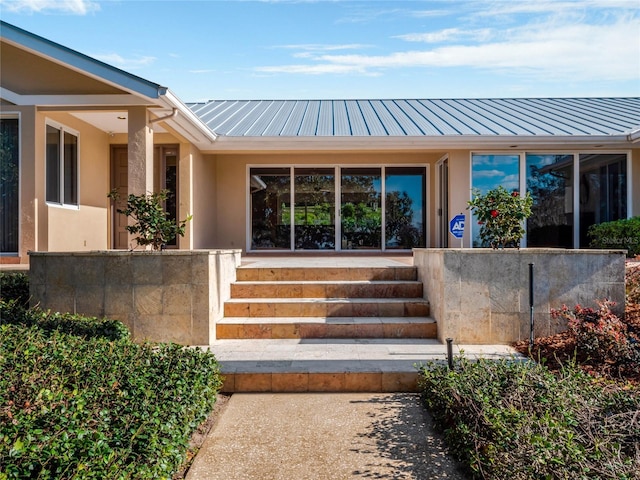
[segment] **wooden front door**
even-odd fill
[[[114,146],[112,149],[112,181],[111,190],[116,189],[119,195],[118,200],[114,203],[112,223],[113,227],[113,249],[129,249],[128,234],[125,228],[127,225],[127,218],[123,215],[118,213],[117,210],[126,208],[128,189],[128,151],[127,146]]]

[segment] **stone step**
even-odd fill
[[[290,339],[313,338],[437,338],[437,328],[435,320],[429,317],[279,317],[275,318],[251,317],[225,317],[217,322],[216,329],[216,339]]]
[[[413,266],[365,267],[285,267],[270,268],[254,267],[248,265],[237,268],[237,281],[327,281],[331,280],[374,281],[417,281],[417,268]]]
[[[238,298],[368,298],[412,298],[421,297],[423,293],[422,283],[418,281],[401,281],[355,280],[338,281],[301,280],[297,281],[242,281],[231,284],[231,298]]]
[[[224,380],[222,391],[228,393],[241,392],[418,392],[418,365],[433,361],[446,362],[446,346],[433,339],[305,339],[299,340],[287,339],[271,340],[267,339],[245,340],[216,340],[212,345],[201,348],[211,350],[218,360]],[[453,345],[455,355],[463,351],[465,358],[472,359],[482,357],[495,359],[504,358],[522,358],[509,345]]]
[[[404,316],[413,317],[422,317],[429,316],[429,303],[422,298],[362,298],[278,298],[236,299],[232,298],[224,303],[224,317],[400,317]]]

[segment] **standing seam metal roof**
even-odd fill
[[[216,134],[231,137],[410,137],[437,136],[567,136],[622,135],[640,128],[640,97],[624,98],[573,98],[449,99],[327,100],[215,100],[202,103],[187,103],[188,107]]]

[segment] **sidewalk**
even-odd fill
[[[335,393],[268,394],[234,394],[209,434],[186,476],[186,480],[329,480],[352,479],[442,479],[463,480],[467,477],[456,470],[455,464],[446,453],[441,436],[434,432],[431,420],[421,405],[419,395],[408,393]]]

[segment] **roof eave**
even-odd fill
[[[213,152],[229,151],[233,152],[248,151],[293,151],[312,150],[316,151],[357,150],[374,150],[379,151],[408,150],[505,149],[514,150],[552,148],[560,148],[567,150],[578,148],[629,148],[633,146],[627,135],[567,136],[478,136],[461,135],[452,136],[372,137],[368,136],[354,137],[243,137],[218,136],[216,143],[209,150]]]
[[[59,44],[0,20],[0,39],[18,47],[79,72],[100,80],[129,92],[141,95],[151,99],[157,99],[167,92],[167,88],[117,68]]]

